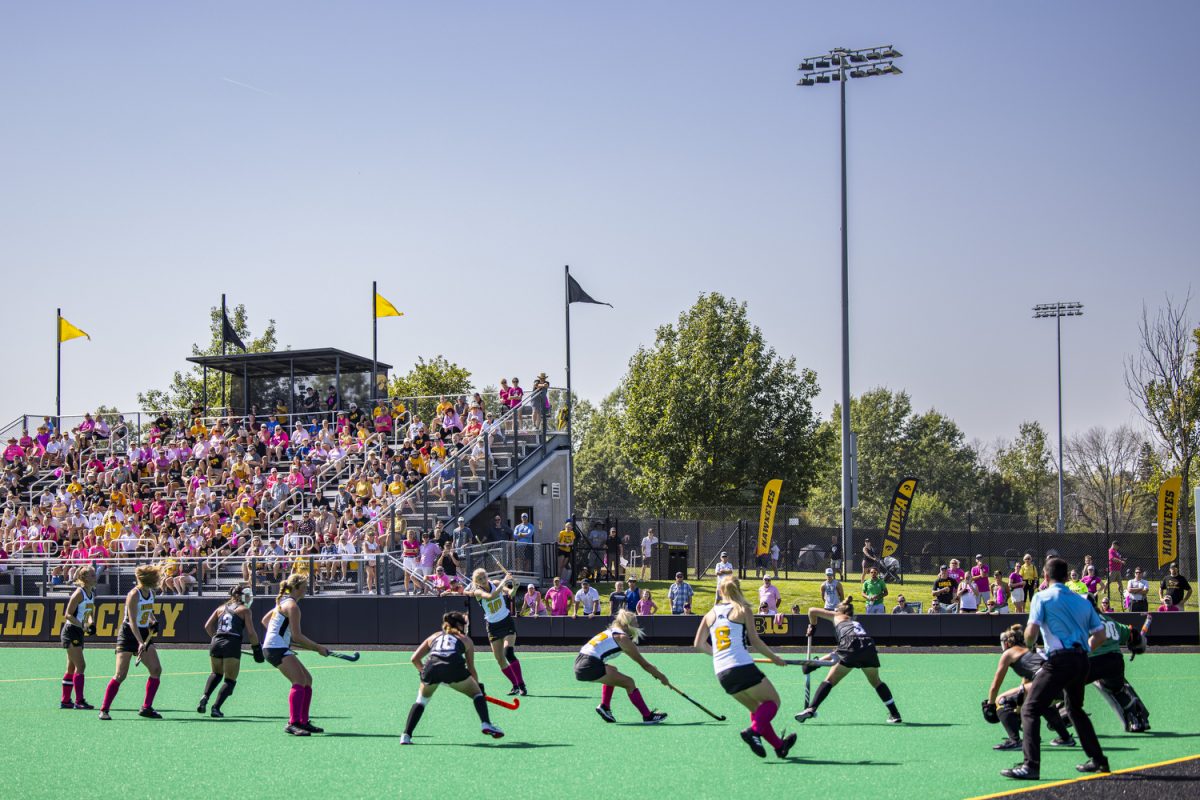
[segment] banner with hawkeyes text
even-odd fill
[[[756,547],[756,556],[762,556],[768,554],[771,548],[771,544],[775,515],[779,500],[782,483],[781,479],[772,479],[766,485],[763,492]]]
[[[1175,476],[1163,482],[1160,487],[1158,497],[1157,531],[1158,539],[1158,566],[1162,568],[1176,560],[1178,549],[1178,524],[1177,515],[1181,489],[1181,477]]]
[[[882,554],[886,557],[892,556],[899,548],[906,525],[912,501],[918,482],[917,478],[909,477],[901,480],[896,489],[889,510],[886,523]]]

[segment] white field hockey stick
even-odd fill
[[[830,667],[836,666],[841,661],[836,654],[827,659],[783,659],[786,664],[796,666],[802,666],[815,668]],[[774,663],[770,659],[762,658],[755,658],[754,662],[767,664]]]
[[[811,703],[811,670],[805,670],[805,708],[809,708]],[[811,661],[812,641],[811,626],[807,638],[806,661]]]

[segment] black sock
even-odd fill
[[[1016,741],[1021,741],[1021,718],[1019,712],[1007,705],[1000,705],[998,708],[998,714],[1000,722],[1007,733],[1009,739]]]
[[[232,694],[236,685],[236,680],[225,679],[217,695],[217,699],[212,710],[219,710],[222,705]]]
[[[828,696],[832,690],[833,686],[829,681],[822,681],[818,686],[810,706],[815,711]]]
[[[203,694],[203,698],[207,701],[221,680],[221,676],[216,673],[211,673],[206,680]]]
[[[515,653],[515,648],[512,646],[506,646],[504,650],[504,654],[506,659],[509,663],[515,662],[517,659]]]
[[[891,716],[896,717],[900,716],[892,695],[886,683],[880,683],[875,688],[878,696],[888,708]]]
[[[414,703],[410,710],[404,733],[411,737],[423,714],[425,706],[418,703]]]
[[[475,709],[480,719],[481,723],[486,724],[490,724],[490,719],[486,700],[484,695],[480,693],[473,698]]]

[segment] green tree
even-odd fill
[[[388,388],[391,396],[404,398],[423,397],[434,398],[417,402],[417,413],[428,419],[433,413],[439,396],[451,398],[472,392],[471,373],[465,368],[451,361],[440,354],[428,361],[421,356],[407,374],[393,376]]]
[[[186,371],[176,371],[166,389],[149,389],[138,394],[138,401],[141,408],[154,411],[185,409],[202,404],[204,397],[204,369],[197,365]],[[253,337],[250,330],[245,304],[241,304],[228,309],[229,320],[250,353],[274,352],[277,348],[276,327],[274,319],[268,320],[267,326],[258,337]],[[209,342],[203,347],[196,343],[192,347],[192,356],[208,356],[221,354],[222,327],[220,307],[212,307],[210,311]],[[207,398],[209,407],[214,408],[219,404],[222,393],[222,380],[227,377],[213,369],[208,374]]]
[[[579,401],[574,406],[573,434],[578,444],[574,460],[574,505],[577,512],[586,516],[602,513],[607,508],[627,508],[640,506],[640,502],[630,489],[634,467],[622,445],[619,403],[616,391],[608,396],[597,410],[587,401]]]
[[[1055,470],[1046,432],[1037,421],[1027,421],[1020,424],[1017,437],[1013,441],[1000,443],[993,461],[993,468],[1004,483],[1011,487],[1012,500],[1009,512],[1027,515],[1031,521],[1057,519],[1055,481]],[[992,508],[998,512],[1004,509]]]
[[[761,331],[749,321],[746,304],[714,293],[703,295],[672,324],[659,327],[653,347],[639,349],[631,359],[627,373],[607,410],[603,406],[593,429],[605,440],[596,453],[609,455],[608,463],[620,463],[615,457],[629,459],[628,489],[651,510],[662,513],[698,506],[758,504],[765,481],[780,477],[784,482],[784,503],[802,504],[816,479],[815,464],[819,448],[818,419],[811,402],[819,390],[814,372],[797,368],[795,358],[783,359],[766,344]]]

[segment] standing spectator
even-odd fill
[[[567,577],[571,563],[575,541],[575,532],[572,518],[567,518],[564,523],[564,528],[559,532],[557,540],[558,571],[560,576]]]
[[[865,581],[870,570],[878,567],[878,554],[873,545],[871,539],[865,538],[862,550],[863,559],[862,560],[862,575],[861,579]]]
[[[994,604],[998,613],[1008,613],[1009,609],[1010,595],[1001,572],[998,572],[993,575],[994,582],[992,587],[994,600],[988,601]]]
[[[1031,599],[1033,594],[1037,592],[1039,573],[1031,554],[1026,553],[1017,571],[1019,572],[1023,580],[1027,602]]]
[[[650,528],[641,542],[641,547],[642,563],[639,575],[642,579],[646,579],[647,575],[646,571],[650,564],[653,558],[655,545],[657,545],[659,541],[653,528]]]
[[[605,574],[607,579],[612,579],[620,574],[622,554],[622,543],[616,527],[612,527],[609,531],[604,543],[605,551]]]
[[[614,585],[614,589],[609,598],[610,606],[610,615],[614,616],[621,610],[625,608],[625,601],[626,597],[625,584],[618,580]]]
[[[825,579],[820,588],[823,605],[824,610],[833,610],[844,601],[845,597],[842,585],[834,576],[834,567],[825,568]]]
[[[831,545],[829,553],[830,562],[830,566],[844,581],[845,575],[843,568],[843,557],[842,548],[837,536],[833,536],[831,541]]]
[[[1061,699],[1089,761],[1076,767],[1082,773],[1109,772],[1109,765],[1090,720],[1083,710],[1084,694],[1089,672],[1089,652],[1099,647],[1106,639],[1104,623],[1090,603],[1068,590],[1063,584],[1067,577],[1068,565],[1061,558],[1047,560],[1043,573],[1048,587],[1033,596],[1025,639],[1031,649],[1036,645],[1040,633],[1044,639],[1044,662],[1029,685],[1021,713],[1022,722],[1024,762],[1000,773],[1005,777],[1027,780],[1040,780],[1040,752],[1041,718],[1052,702]]]
[[[882,614],[887,612],[884,606],[884,599],[888,594],[886,582],[879,576],[877,568],[873,567],[868,571],[869,578],[863,582],[862,593],[866,607],[865,614]]]
[[[1142,569],[1138,566],[1134,571],[1134,576],[1128,583],[1125,598],[1125,604],[1127,609],[1132,612],[1148,612],[1148,600],[1149,584],[1144,578]]]
[[[628,582],[628,587],[625,594],[625,607],[630,611],[637,614],[637,605],[641,598],[640,590],[637,578],[630,578]]]
[[[553,586],[545,592],[545,597],[551,616],[566,616],[572,601],[572,593],[569,587],[562,585],[561,579],[556,576],[553,580]]]
[[[581,587],[575,594],[573,599],[574,603],[574,616],[578,617],[581,606],[585,616],[593,617],[598,615],[601,603],[599,593],[591,585],[589,579],[585,578],[581,581]]]
[[[1065,583],[1066,587],[1077,594],[1087,597],[1088,590],[1086,585],[1080,579],[1079,571],[1072,569],[1069,574],[1069,579]]]
[[[734,573],[734,568],[731,562],[729,562],[727,552],[723,551],[719,555],[719,560],[715,567],[716,581],[717,588],[715,597],[717,602],[720,602],[719,586],[722,579],[727,576],[732,576]]]
[[[975,565],[971,568],[970,577],[975,587],[978,599],[980,605],[986,605],[987,601],[991,599],[990,588],[990,568],[985,562],[982,554],[975,555]]]
[[[776,614],[780,599],[780,593],[777,587],[773,585],[771,576],[764,575],[762,579],[762,584],[758,590],[758,595],[761,606],[766,605],[767,613],[772,615]]]
[[[1087,588],[1087,595],[1094,600],[1097,597],[1101,582],[1097,575],[1097,571],[1095,565],[1088,565],[1085,569],[1081,580]]]
[[[534,526],[530,524],[528,512],[520,514],[520,523],[514,528],[512,537],[515,542],[519,542],[533,544],[535,532]]]
[[[549,393],[550,385],[546,372],[540,372],[531,387],[533,393],[531,405],[533,410],[533,424],[535,429],[541,429],[544,420],[548,418],[550,407]]]
[[[1118,586],[1118,591],[1119,595],[1124,593],[1122,582],[1123,571],[1125,564],[1125,560],[1119,549],[1119,542],[1113,541],[1111,546],[1108,551],[1107,556],[1108,571],[1105,577],[1105,589],[1106,597],[1110,595],[1110,589],[1111,583],[1115,580]]]
[[[443,549],[437,542],[433,541],[433,536],[432,532],[426,532],[422,534],[422,543],[419,550],[419,565],[422,576],[427,577],[433,574],[438,560],[442,553]]]
[[[471,529],[467,525],[464,517],[457,517],[457,525],[451,535],[453,544],[456,550],[461,552],[465,548],[473,542]]]
[[[966,574],[961,568],[959,559],[951,559],[949,563],[948,575],[961,585],[966,578]]]
[[[684,573],[677,571],[674,581],[668,590],[668,600],[671,606],[671,613],[675,615],[688,614],[692,613],[691,607],[694,590],[684,579]],[[611,534],[615,535],[617,529],[612,529]]]
[[[780,557],[780,549],[777,542],[773,541],[770,550],[770,559],[773,575],[777,580],[778,576]]]
[[[966,577],[959,583],[958,596],[958,613],[975,613],[980,609],[979,594],[973,579]]]
[[[1026,589],[1024,576],[1022,574],[1019,564],[1014,564],[1013,570],[1008,577],[1008,583],[1009,593],[1014,613],[1025,613],[1025,608]]]
[[[651,590],[643,590],[638,602],[636,612],[640,616],[654,615],[657,611],[657,606],[653,601]]]
[[[949,574],[948,567],[944,564],[939,567],[939,571],[933,582],[931,611],[935,610],[940,613],[953,613],[957,610],[955,604],[955,598],[957,597],[958,581]]]
[[[1185,606],[1192,593],[1192,589],[1187,579],[1180,574],[1177,562],[1169,565],[1168,574],[1162,581],[1160,587],[1160,593],[1163,605],[1174,605],[1181,609]]]

